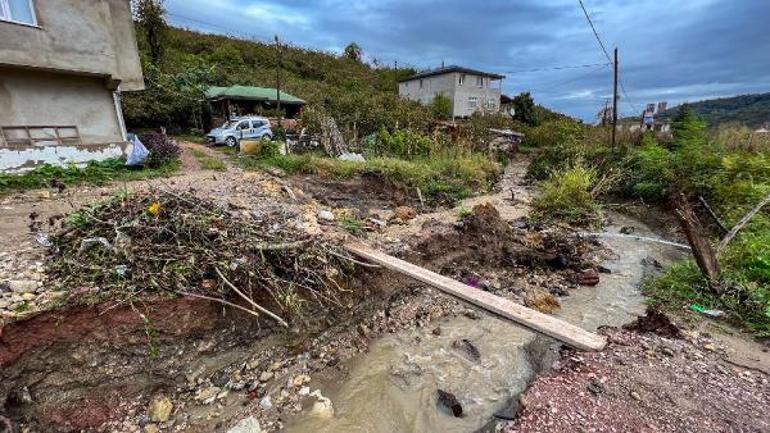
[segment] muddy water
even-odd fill
[[[370,351],[354,361],[351,372],[344,382],[323,391],[333,402],[336,413],[331,419],[320,419],[308,415],[288,424],[286,431],[290,433],[333,432],[337,433],[452,432],[472,432],[483,430],[496,415],[513,415],[509,401],[523,390],[536,372],[537,356],[530,349],[536,336],[508,322],[483,314],[479,321],[461,317],[435,324],[442,329],[440,335],[434,335],[431,329],[417,329],[381,339],[373,344]],[[644,310],[643,299],[638,290],[651,258],[665,265],[683,254],[674,247],[622,238],[606,238],[605,242],[618,256],[604,264],[613,272],[602,276],[601,281],[596,287],[581,287],[562,300],[561,317],[592,331],[602,325],[618,326],[630,321]],[[442,389],[456,394],[464,409],[464,418],[455,418],[436,407],[436,389]],[[608,233],[617,233],[621,226],[634,226],[638,235],[655,236],[642,223],[615,214],[614,225],[607,228]],[[461,339],[468,339],[478,348],[481,355],[480,361],[474,361],[465,354],[452,348],[452,342]]]

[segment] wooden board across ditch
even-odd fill
[[[346,250],[360,257],[389,269],[411,277],[451,295],[539,333],[549,336],[579,350],[590,351],[598,351],[604,348],[606,341],[603,337],[562,320],[515,303],[503,298],[475,288],[376,250],[360,242],[350,242],[344,245]]]

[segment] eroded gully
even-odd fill
[[[370,346],[370,350],[350,362],[350,373],[336,384],[322,388],[323,394],[331,398],[336,414],[328,419],[305,414],[288,422],[285,431],[291,433],[320,433],[466,432],[485,431],[494,426],[495,420],[515,415],[517,397],[540,370],[552,361],[557,345],[518,326],[482,313],[480,320],[472,320],[463,316],[447,319],[429,328],[417,328],[379,339]],[[619,237],[608,237],[602,240],[615,255],[603,265],[612,270],[596,286],[578,288],[561,300],[562,307],[558,315],[591,331],[603,326],[618,326],[631,321],[645,309],[639,287],[654,262],[665,265],[681,257],[682,252],[671,246]],[[503,218],[511,220],[528,213],[528,193],[520,180],[525,166],[523,161],[509,166],[498,194],[470,199],[463,206],[489,202],[496,206]],[[655,233],[641,222],[613,212],[610,216],[612,223],[603,230],[608,233],[618,233],[621,226],[633,226],[637,235],[655,237]],[[464,417],[456,418],[436,407],[437,388],[454,393],[463,405]],[[451,347],[452,343],[465,338],[480,350],[480,361],[474,361]],[[456,218],[456,212],[421,215],[422,220]],[[389,236],[405,236],[422,224],[419,220]],[[431,331],[440,326],[439,336]],[[516,197],[515,201],[510,200],[512,190]]]

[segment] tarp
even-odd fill
[[[221,87],[215,86],[208,89],[205,94],[207,99],[219,100],[223,99],[244,100],[266,101],[277,102],[278,91],[274,88],[235,85],[228,87]],[[280,91],[281,102],[287,104],[305,104],[305,101],[290,94]]]

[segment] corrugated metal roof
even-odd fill
[[[228,87],[224,87],[214,86],[209,88],[206,92],[206,99],[231,99],[252,100],[277,101],[278,91],[274,88],[235,85]],[[305,104],[305,101],[281,90],[280,94],[282,103],[293,104]]]
[[[506,76],[498,74],[485,72],[456,65],[448,65],[450,66],[441,67],[421,72],[410,77],[399,80],[399,82],[410,81],[421,78],[455,72],[463,73],[488,77],[494,79],[502,79]]]

